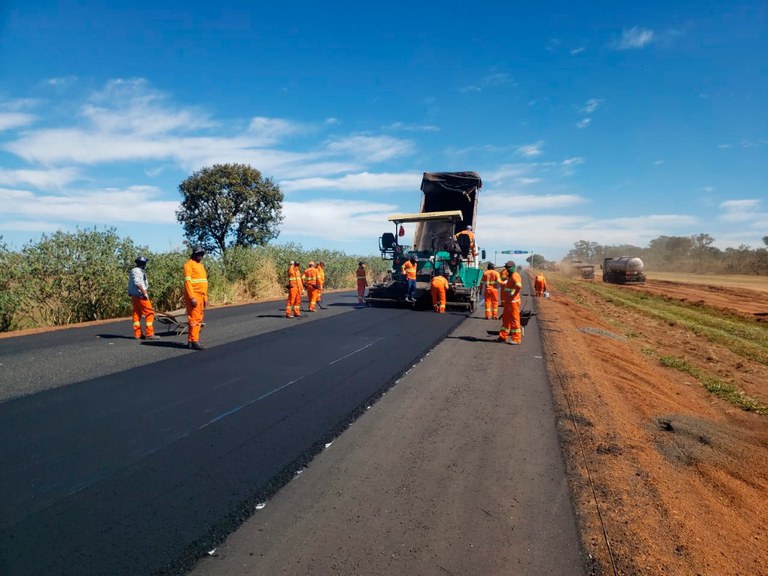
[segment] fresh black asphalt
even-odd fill
[[[349,294],[327,296],[328,313],[321,311],[305,321],[281,318],[279,302],[208,311],[204,333],[207,350],[197,353],[183,348],[183,340],[167,336],[158,344],[139,345],[117,334],[112,324],[0,340],[0,387],[22,380],[54,379],[58,365],[72,380],[0,403],[0,575],[132,575],[182,572],[203,551],[216,544],[248,517],[255,505],[269,497],[421,357],[466,318],[463,314],[437,315],[393,308],[352,308]],[[77,364],[92,378],[77,379]],[[98,361],[100,350],[109,361]],[[116,337],[105,347],[111,333]]]

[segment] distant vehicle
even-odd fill
[[[643,272],[644,266],[643,261],[637,257],[624,256],[615,258],[606,258],[602,267],[603,271],[603,281],[609,283],[625,284],[628,283],[640,283],[645,282],[646,278]]]
[[[579,273],[580,278],[590,280],[594,279],[595,274],[594,273],[595,266],[590,264],[580,264],[575,266]]]
[[[482,271],[478,266],[479,258],[470,263],[469,245],[455,241],[455,234],[475,224],[478,192],[482,185],[480,177],[476,172],[457,172],[453,173],[424,173],[421,186],[422,194],[421,211],[417,213],[392,215],[387,219],[395,224],[395,233],[384,233],[379,239],[379,249],[383,259],[392,259],[392,269],[383,282],[376,283],[370,286],[364,301],[369,305],[406,304],[405,298],[407,282],[401,271],[401,265],[413,255],[417,260],[417,275],[416,304],[421,307],[431,307],[430,282],[436,274],[445,273],[449,283],[446,306],[474,310],[479,294]],[[413,246],[401,245],[398,239],[402,223],[416,223]],[[486,258],[483,251],[481,258]]]

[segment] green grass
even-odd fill
[[[744,410],[754,412],[758,414],[764,415],[768,414],[768,406],[764,405],[748,396],[736,386],[727,383],[691,365],[683,358],[671,356],[662,356],[658,359],[663,366],[675,369],[691,376],[701,383],[707,391],[720,398]]]

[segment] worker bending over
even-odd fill
[[[200,246],[193,246],[190,259],[183,266],[185,293],[185,301],[189,325],[188,336],[188,347],[195,350],[204,350],[199,341],[199,337],[204,317],[204,310],[207,306],[208,283],[206,269],[201,263],[206,251]]]
[[[487,269],[483,274],[481,281],[485,304],[485,319],[497,319],[499,316],[498,312],[499,304],[499,293],[498,291],[502,281],[498,271],[496,271],[494,263],[488,263]]]
[[[520,292],[522,288],[522,280],[513,261],[509,261],[505,263],[505,267],[508,273],[508,280],[502,286],[502,301],[504,310],[502,316],[502,326],[500,330],[498,340],[505,343],[511,335],[510,345],[519,345],[522,340],[522,329],[520,317],[520,307],[521,303]]]
[[[304,272],[302,279],[305,288],[307,292],[308,302],[308,308],[310,312],[315,312],[316,304],[318,296],[318,272],[314,261],[309,261],[309,267]]]
[[[543,296],[547,289],[547,286],[545,277],[542,272],[538,272],[535,278],[534,282],[535,296],[539,297]]]
[[[287,275],[287,282],[286,286],[288,290],[288,294],[286,303],[285,314],[287,318],[296,317],[301,317],[300,311],[301,297],[303,290],[302,276],[299,263],[291,260]]]
[[[445,271],[443,271],[433,277],[430,288],[434,311],[440,313],[445,313],[446,309],[446,292],[449,286]]]

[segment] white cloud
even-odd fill
[[[614,47],[619,50],[638,49],[646,46],[654,40],[654,34],[653,30],[641,28],[636,26],[629,29],[623,30],[621,39],[614,44]]]
[[[277,118],[255,117],[251,121],[249,127],[249,133],[254,136],[260,141],[272,143],[277,142],[286,137],[299,133],[302,129],[302,125],[286,120]]]
[[[319,177],[280,181],[279,185],[282,191],[287,192],[328,189],[343,191],[378,191],[409,190],[418,188],[422,177],[422,173],[377,173],[361,172],[363,173],[350,174],[337,178],[323,178]]]
[[[71,192],[66,195],[37,194],[24,190],[0,188],[0,219],[5,220],[15,219],[63,222],[84,222],[98,224],[107,222],[164,223],[176,223],[175,212],[179,207],[179,202],[158,200],[160,190],[146,186],[133,186],[123,189],[107,189],[79,192]]]
[[[508,214],[567,208],[588,203],[586,199],[580,196],[569,194],[553,195],[545,194],[541,195],[527,194],[521,194],[511,191],[496,191],[483,195],[482,201],[479,205],[479,211],[484,217],[489,217],[498,212],[503,212]]]
[[[721,211],[718,216],[718,220],[729,223],[736,223],[746,225],[756,225],[765,226],[768,219],[768,212],[762,211],[762,201],[754,199],[745,199],[741,200],[731,200],[720,203]]]
[[[412,141],[398,139],[388,136],[371,136],[358,135],[329,141],[326,146],[327,150],[333,154],[349,155],[353,158],[370,162],[380,162],[411,153],[414,148]]]
[[[584,106],[579,111],[584,114],[592,114],[598,107],[602,102],[602,100],[593,98],[588,100]]]
[[[583,47],[580,47],[570,50],[570,54],[572,55],[576,55],[586,50],[587,49]]]
[[[80,177],[79,172],[73,168],[67,168],[44,170],[33,170],[29,169],[9,170],[0,168],[0,186],[19,186],[28,185],[38,189],[60,189]]]
[[[538,156],[542,154],[542,147],[544,143],[543,140],[535,143],[521,146],[517,148],[516,152],[520,155],[526,157],[534,157]]]
[[[18,128],[32,124],[35,120],[35,116],[27,113],[13,112],[0,112],[0,131],[8,130]]]
[[[592,122],[591,118],[583,118],[577,122],[576,126],[581,129],[588,127],[591,123]]]
[[[439,132],[440,130],[439,126],[429,125],[407,124],[401,122],[397,122],[384,127],[387,130],[397,131],[418,132]]]
[[[388,231],[391,224],[386,220],[389,215],[398,212],[398,206],[393,204],[377,203],[332,199],[318,199],[306,202],[284,202],[283,207],[284,222],[281,227],[281,235],[299,237],[316,237],[351,243],[363,240],[374,242],[379,232]]]

